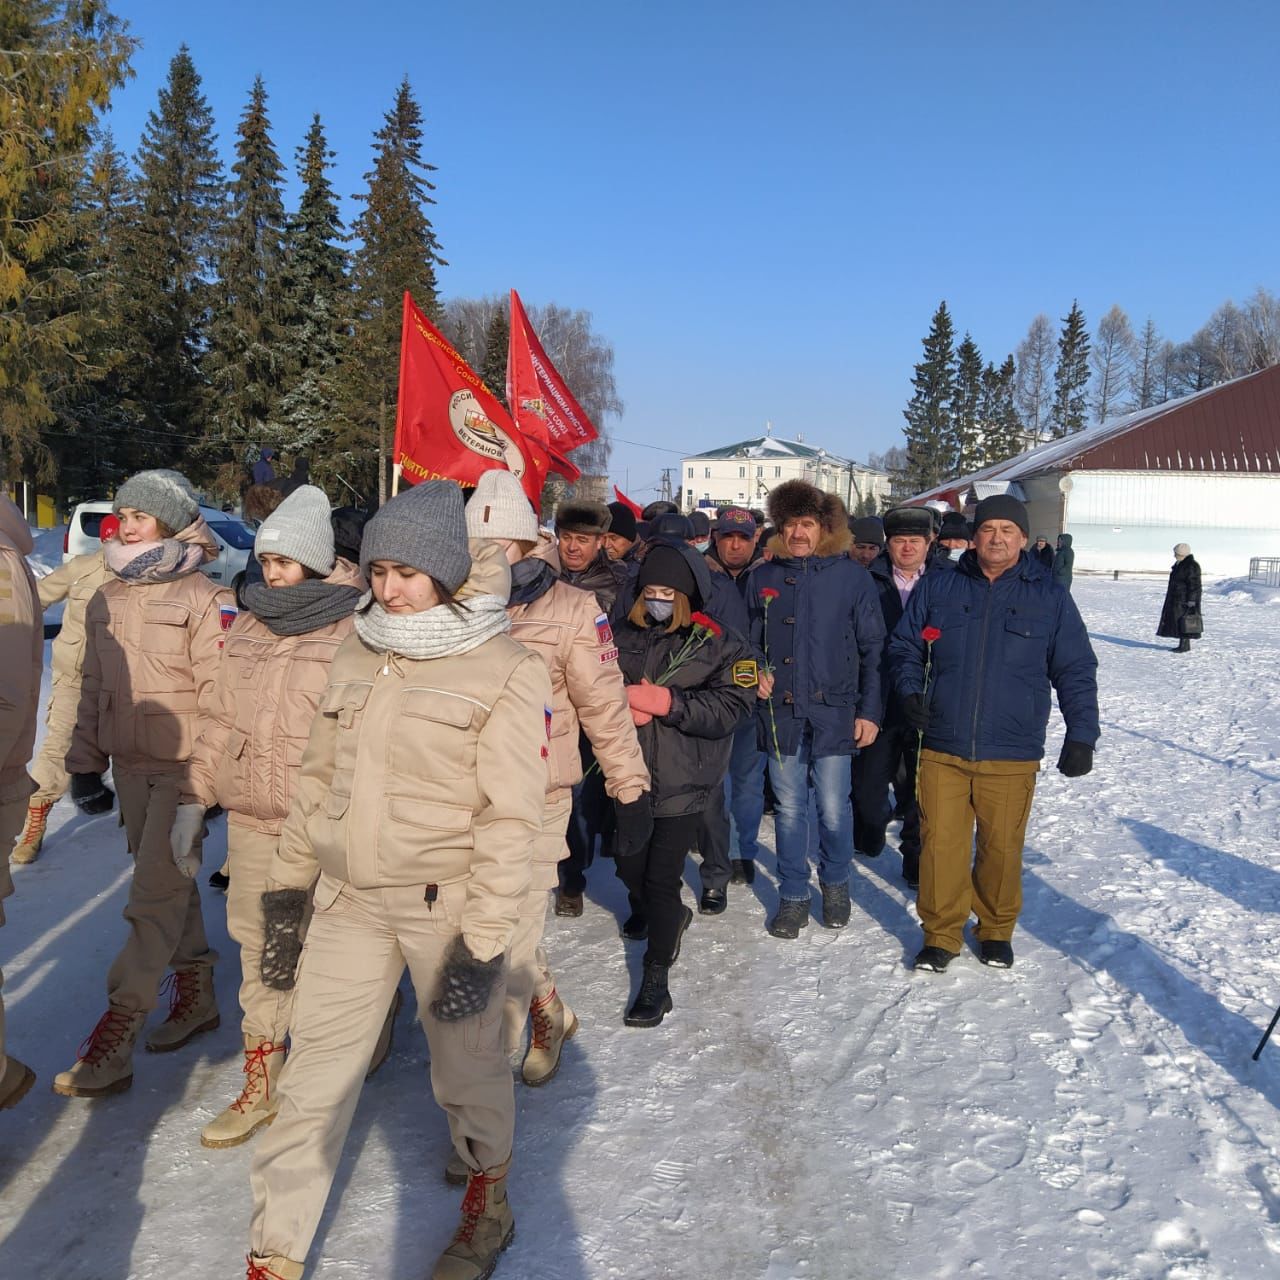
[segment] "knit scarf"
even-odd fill
[[[242,597],[247,608],[277,636],[292,636],[313,632],[351,616],[363,594],[358,587],[308,579],[294,585],[272,588],[263,583],[253,582],[242,589]]]
[[[114,541],[107,543],[104,549],[104,560],[109,570],[120,580],[128,585],[168,582],[184,577],[197,570],[204,561],[204,550],[200,546],[171,539],[127,544]]]
[[[378,652],[398,654],[413,660],[423,660],[463,654],[511,628],[504,599],[490,594],[474,596],[459,604],[457,613],[447,605],[439,605],[414,614],[389,614],[374,600],[371,592],[364,594],[357,606],[354,628],[368,646]]]

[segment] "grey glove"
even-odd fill
[[[295,984],[297,967],[302,947],[301,930],[308,897],[307,891],[300,889],[279,889],[265,891],[261,896],[264,930],[264,942],[260,965],[261,978],[266,987],[280,991],[291,991]]]
[[[445,954],[436,996],[429,1005],[430,1012],[438,1020],[445,1023],[460,1021],[483,1012],[487,1007],[495,984],[501,975],[505,956],[501,953],[488,961],[477,960],[469,951],[462,936],[458,935],[450,945]]]

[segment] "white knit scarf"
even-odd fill
[[[433,659],[466,653],[493,637],[511,630],[506,610],[506,600],[491,594],[473,596],[458,604],[458,612],[443,604],[412,615],[388,614],[369,592],[357,605],[354,628],[368,646],[378,652],[396,654],[415,660]]]

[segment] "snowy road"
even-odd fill
[[[625,1030],[620,1020],[643,948],[623,948],[615,924],[624,900],[607,862],[592,870],[584,918],[550,921],[548,945],[563,990],[584,1023],[552,1085],[517,1092],[516,1241],[496,1274],[526,1280],[675,1277],[839,1280],[878,1276],[1247,1280],[1280,1274],[1280,1042],[1253,1064],[1250,1052],[1280,996],[1280,707],[1280,608],[1245,592],[1205,594],[1207,640],[1184,658],[1153,637],[1163,583],[1086,579],[1075,586],[1101,662],[1103,741],[1094,774],[1079,781],[1042,773],[1028,838],[1024,909],[1011,973],[988,971],[967,954],[944,976],[914,976],[905,966],[921,940],[893,851],[856,869],[853,924],[839,936],[812,925],[795,944],[768,938],[762,924],[776,897],[769,875],[732,894],[724,917],[697,918],[672,981],[676,1011],[658,1031]],[[121,941],[127,862],[113,816],[86,821],[62,804],[41,862],[20,871],[0,943],[11,1046],[41,1077],[23,1107],[0,1118],[0,1276],[95,1280],[219,1280],[244,1274],[250,1148],[205,1151],[197,1132],[239,1088],[235,949],[227,943],[221,898],[209,893],[205,910],[218,949],[223,1027],[177,1055],[138,1055],[133,1091],[98,1103],[56,1098],[47,1087],[101,1012],[105,969]],[[366,1087],[313,1258],[321,1280],[409,1280],[426,1275],[455,1224],[458,1195],[441,1182],[448,1133],[429,1096],[423,1038],[404,1012],[389,1065]],[[206,858],[221,857],[221,822]]]

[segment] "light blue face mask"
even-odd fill
[[[965,548],[951,548],[949,551],[949,558],[953,561],[958,561],[964,553]]]
[[[710,546],[710,539],[703,541],[698,541],[693,544],[696,550],[700,553],[706,553]]]
[[[668,600],[646,599],[646,611],[653,620],[660,622],[670,621],[674,608],[674,601]]]

